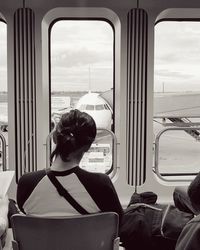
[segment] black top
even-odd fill
[[[107,175],[100,173],[91,173],[84,170],[77,166],[75,168],[65,171],[50,171],[77,202],[90,213],[112,211],[117,213],[121,219],[123,212],[117,193],[110,179]],[[46,216],[60,216],[75,215],[79,213],[62,197],[58,193],[56,189],[47,176],[45,170],[40,170],[40,171],[29,173],[22,176],[19,181],[17,192],[17,202],[20,210],[27,214]]]

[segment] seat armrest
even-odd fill
[[[14,240],[12,240],[12,244],[13,250],[19,250],[18,242]]]
[[[113,250],[119,250],[119,245],[120,239],[118,236],[114,241]]]

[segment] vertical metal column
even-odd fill
[[[128,109],[127,118],[127,161],[128,159],[127,174],[128,184],[135,186],[135,188],[145,182],[146,175],[145,171],[146,167],[146,118],[147,80],[147,14],[144,10],[140,9],[132,9],[128,14],[128,26],[127,49],[127,111]]]
[[[34,25],[35,23],[34,14],[32,10],[27,8],[21,8],[16,11],[14,17],[14,39],[15,67],[15,124],[16,132],[15,130],[16,140],[16,180],[18,180],[20,176],[27,172],[33,171],[37,169],[36,148],[36,98],[35,55],[35,29]]]

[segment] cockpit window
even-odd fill
[[[80,106],[79,109],[79,110],[84,111],[82,110],[86,110],[86,104],[85,106],[84,104]]]
[[[90,110],[94,110],[94,105],[86,105],[86,108],[85,109],[89,111]]]
[[[97,110],[104,110],[104,105],[96,105],[95,108]]]
[[[110,110],[107,104],[104,105],[104,106],[106,110]]]

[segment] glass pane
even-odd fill
[[[200,127],[200,107],[199,103],[200,97],[200,70],[199,72],[200,59],[199,55],[200,49],[200,23],[191,21],[165,21],[158,23],[155,27],[155,61],[154,84],[154,138],[159,132],[167,127]],[[197,166],[200,166],[200,158],[198,155],[200,144],[198,129],[194,129],[192,133],[187,133],[184,131],[168,131],[161,136],[160,143],[160,152],[159,167],[160,171],[170,174],[175,173],[187,173],[189,174],[199,172]]]
[[[0,128],[1,132],[5,138],[6,140],[7,145],[8,143],[8,116],[7,89],[7,26],[5,22],[0,21],[0,69]],[[0,170],[2,170],[2,144],[0,141]]]
[[[108,22],[100,20],[60,20],[53,25],[51,31],[51,113],[52,125],[57,123],[62,114],[70,110],[75,108],[85,112],[92,116],[96,123],[97,129],[106,129],[111,130],[113,127],[113,86],[113,57],[114,43],[113,30],[111,26]],[[95,152],[101,145],[92,147],[94,153],[90,152],[84,157],[82,165],[85,169],[84,165],[86,162],[89,170],[103,172],[107,171],[108,167],[111,168],[112,157],[109,156],[109,164],[105,163],[107,157],[102,161],[101,152]],[[108,136],[99,131],[97,139],[102,146],[106,148],[107,143],[111,148]],[[106,104],[108,108],[104,108]]]
[[[104,105],[96,105],[95,108],[97,110],[104,110]]]
[[[86,105],[86,109],[84,110],[94,110],[94,105]]]
[[[96,172],[107,173],[112,167],[112,157],[113,143],[112,138],[108,131],[98,131],[97,136],[94,142],[88,152],[85,153],[80,163],[80,166],[88,171],[92,172]]]
[[[199,173],[200,153],[200,141],[196,140],[189,134],[185,131],[172,131],[170,130],[163,133],[160,138],[159,145],[159,169],[161,174],[165,173],[174,173],[178,174],[185,173]]]

